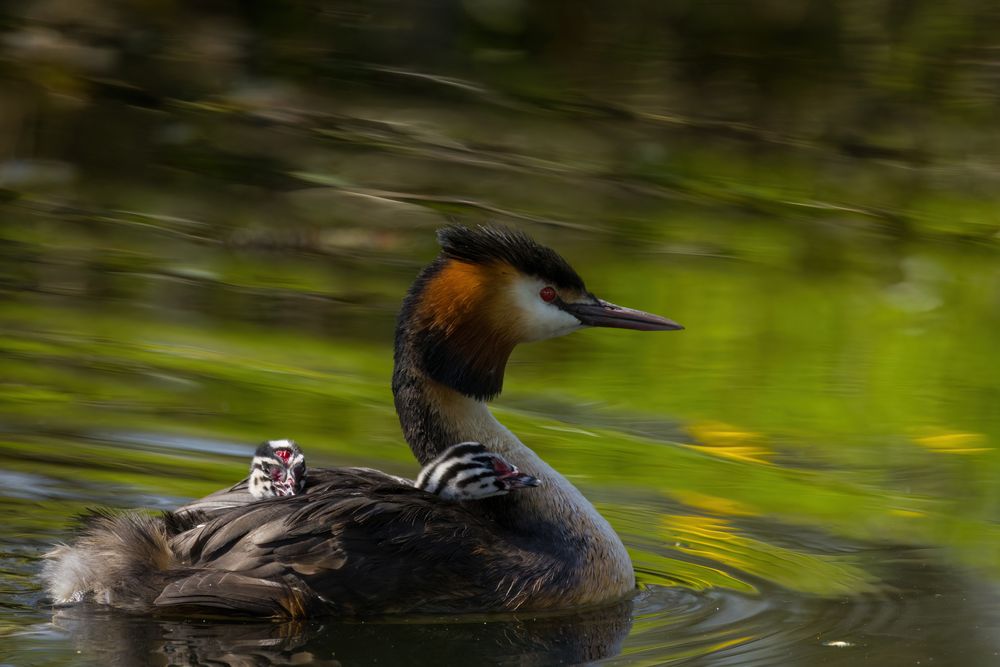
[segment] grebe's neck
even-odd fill
[[[498,528],[522,538],[526,547],[550,553],[571,572],[567,582],[566,600],[573,604],[604,602],[610,598],[628,595],[635,585],[633,569],[625,547],[609,524],[572,484],[494,418],[486,404],[430,378],[420,368],[406,362],[415,358],[398,347],[393,387],[396,406],[405,438],[422,466],[449,446],[464,441],[474,440],[506,458],[523,472],[538,478],[542,486],[519,493],[469,503],[470,511],[479,512],[497,523]]]

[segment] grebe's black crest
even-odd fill
[[[584,282],[568,262],[553,250],[536,242],[524,233],[501,226],[479,226],[472,228],[453,224],[438,231],[438,239],[445,257],[478,264],[503,261],[527,275],[539,277],[559,287],[585,291]]]

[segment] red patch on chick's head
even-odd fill
[[[518,472],[516,468],[509,465],[501,459],[495,456],[492,460],[492,464],[494,471],[498,476],[502,477],[517,473]]]

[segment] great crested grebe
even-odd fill
[[[378,471],[350,468],[310,471],[307,493],[223,508],[203,522],[144,521],[134,515],[94,518],[74,545],[55,548],[43,573],[56,603],[89,598],[127,610],[181,614],[216,612],[299,617],[317,613],[360,615],[405,612],[456,612],[554,609],[611,602],[626,597],[634,588],[634,574],[626,549],[610,526],[581,493],[494,418],[484,403],[500,393],[507,359],[518,343],[550,339],[591,325],[650,331],[682,328],[668,319],[601,301],[587,290],[582,280],[562,257],[521,233],[502,228],[452,226],[439,231],[441,255],[420,273],[404,300],[397,326],[392,390],[404,436],[421,465],[431,463],[454,442],[476,441],[540,482],[538,489],[461,504],[430,494]],[[186,508],[191,517],[212,506],[211,496]]]
[[[419,489],[452,501],[468,501],[508,494],[511,490],[538,486],[540,482],[537,478],[523,473],[515,466],[477,442],[464,442],[451,446],[424,467],[412,484]],[[246,481],[247,492],[256,500],[300,494],[306,490],[306,467],[304,454],[299,446],[292,440],[274,440],[262,443],[255,452],[251,463],[250,474]]]

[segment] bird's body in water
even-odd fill
[[[540,488],[467,502],[455,502],[374,470],[350,468],[309,471],[305,493],[253,502],[247,490],[235,489],[197,501],[161,522],[102,516],[92,520],[75,543],[51,551],[44,576],[56,602],[91,599],[134,611],[180,614],[225,613],[293,617],[322,613],[360,615],[405,612],[456,612],[553,609],[613,602],[630,594],[635,586],[631,562],[618,536],[580,492],[493,417],[485,403],[501,392],[507,359],[517,344],[563,335],[591,325],[651,331],[681,328],[669,320],[602,301],[589,292],[576,272],[559,255],[522,234],[505,229],[451,227],[439,232],[442,254],[419,274],[404,301],[397,326],[392,389],[404,436],[421,465],[433,464],[454,443],[477,442],[524,475],[540,480]],[[438,486],[443,478],[427,475],[425,481]]]

